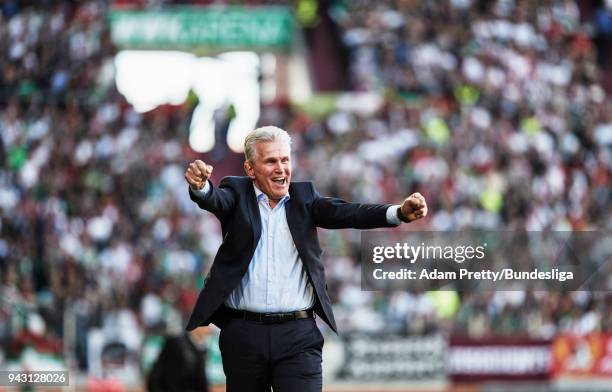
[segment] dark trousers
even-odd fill
[[[232,319],[222,328],[219,342],[226,379],[227,392],[269,392],[271,387],[276,392],[322,392],[322,357],[323,337],[313,318],[308,318],[276,324],[265,324],[239,319]]]

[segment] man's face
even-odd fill
[[[245,170],[247,174],[254,182],[256,186],[272,200],[279,200],[288,193],[289,184],[291,179],[291,161],[290,156],[291,152],[289,144],[284,141],[278,140],[270,142],[258,142],[255,147],[256,151],[256,156],[254,162],[245,161]]]

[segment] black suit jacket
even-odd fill
[[[217,253],[204,286],[199,296],[187,326],[187,330],[191,330],[201,325],[207,325],[212,322],[221,327],[223,323],[221,312],[216,312],[240,281],[247,270],[261,235],[261,218],[252,181],[249,177],[225,177],[216,188],[209,182],[211,188],[206,197],[200,198],[189,191],[191,199],[204,209],[214,214],[221,223],[223,241]],[[336,325],[326,289],[324,268],[320,260],[321,250],[318,240],[316,228],[338,229],[347,228],[366,229],[394,226],[387,222],[386,211],[390,205],[349,203],[339,199],[320,196],[311,182],[292,182],[289,187],[290,198],[285,206],[287,220],[291,235],[316,296],[315,312],[337,333]]]

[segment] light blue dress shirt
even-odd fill
[[[315,293],[308,279],[307,274],[296,248],[288,226],[285,210],[285,204],[289,201],[290,195],[284,196],[274,208],[270,208],[268,197],[253,184],[255,190],[262,223],[262,229],[260,238],[249,266],[239,285],[233,290],[225,301],[225,305],[231,308],[264,313],[271,312],[289,312],[312,308],[315,303]],[[386,214],[387,220],[390,224],[398,225],[402,222],[397,218],[398,205],[388,207]],[[200,197],[205,197],[211,188],[207,181],[202,189],[192,192]]]

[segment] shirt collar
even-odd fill
[[[255,192],[257,201],[265,200],[267,203],[268,199],[268,196],[264,193],[256,186],[254,182],[253,181],[253,185]],[[278,204],[282,204],[286,202],[286,201],[290,199],[290,196],[288,192],[279,202]]]

